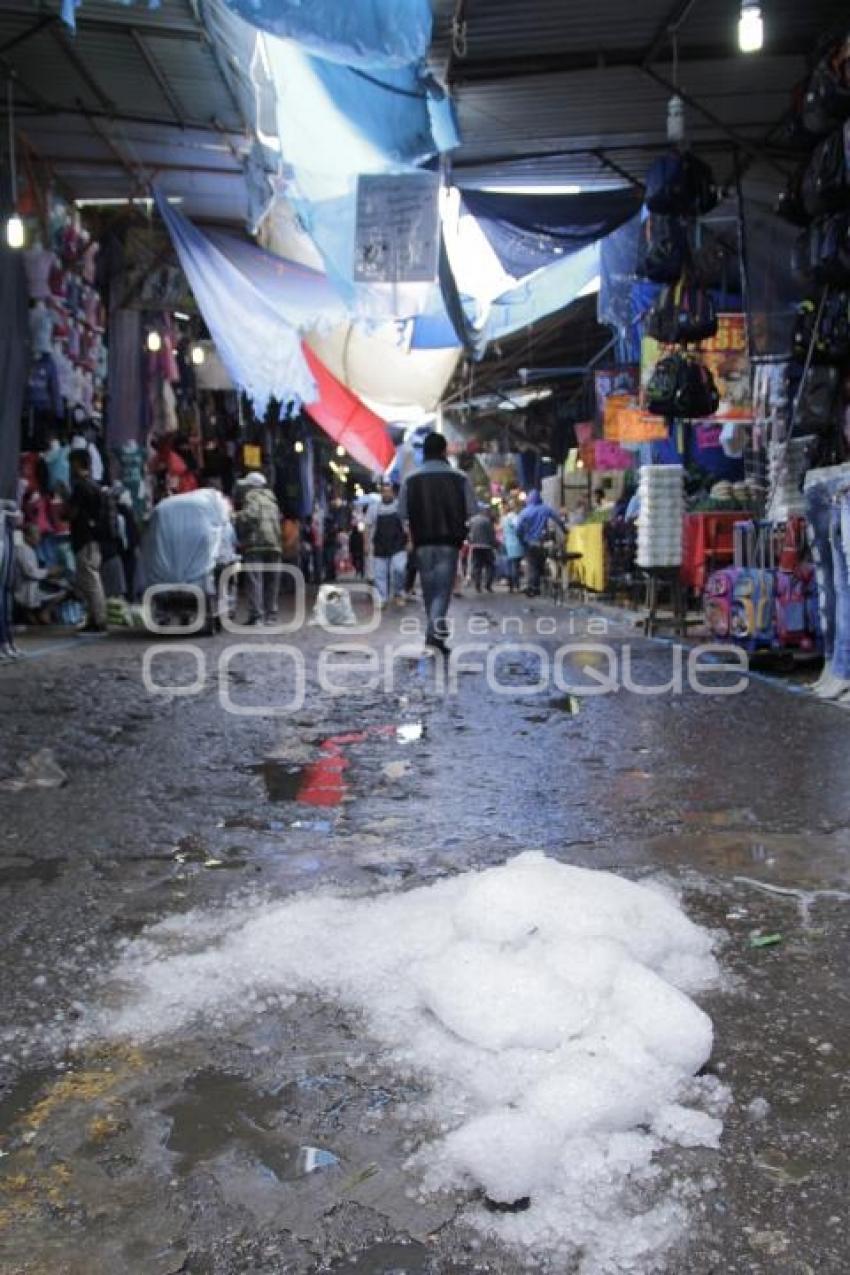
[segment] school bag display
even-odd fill
[[[712,171],[706,163],[690,151],[675,150],[658,157],[652,164],[647,175],[645,201],[650,212],[673,216],[696,217],[711,211],[719,201],[719,195]]]
[[[643,223],[638,256],[637,273],[653,282],[660,283],[675,283],[681,276],[688,261],[688,244],[686,228],[681,219],[652,213]]]
[[[704,419],[717,413],[720,400],[712,374],[703,364],[685,355],[677,354],[662,359],[653,371],[647,390],[647,407],[650,413],[671,418],[694,419]]]
[[[837,128],[815,149],[802,181],[802,197],[806,211],[813,217],[823,214],[840,211],[845,207],[850,197],[850,177],[847,154],[850,143],[850,119],[842,127]]]

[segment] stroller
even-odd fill
[[[237,594],[236,570],[229,571],[223,583],[222,576],[225,568],[238,562],[229,507],[222,494],[210,488],[166,498],[154,508],[143,540],[142,559],[146,589],[156,586],[156,592],[150,595],[151,615],[157,625],[177,624],[187,627],[197,618],[198,602],[195,590],[200,589],[205,599],[203,632],[213,634],[221,628],[221,617],[225,614],[231,618],[235,615]]]

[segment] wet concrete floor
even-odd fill
[[[59,643],[0,673],[0,1268],[3,1275],[225,1275],[323,1271],[517,1274],[527,1259],[475,1236],[463,1222],[464,1198],[420,1202],[405,1175],[410,1145],[400,1112],[418,1093],[376,1061],[357,1021],[329,1005],[305,1003],[261,1014],[236,1035],[203,1024],[158,1048],[67,1047],[76,1023],[96,996],[96,980],[125,944],[156,920],[263,891],[274,897],[327,884],[364,892],[409,887],[537,847],[565,862],[674,881],[694,919],[721,932],[726,986],[703,1001],[717,1028],[712,1068],[733,1091],[720,1152],[694,1152],[681,1169],[704,1185],[687,1240],[660,1268],[675,1275],[796,1275],[850,1271],[847,939],[850,914],[850,713],[757,679],[741,694],[581,694],[538,678],[534,655],[502,632],[508,616],[526,626],[522,640],[554,652],[561,643],[610,643],[621,675],[628,648],[634,682],[660,686],[673,672],[671,646],[647,642],[615,620],[585,636],[590,613],[498,597],[456,603],[462,640],[500,649],[497,690],[488,690],[474,652],[446,694],[438,692],[430,662],[400,657],[391,684],[369,691],[360,674],[338,675],[347,693],[331,696],[317,685],[317,660],[328,636],[306,628],[293,639],[306,662],[304,701],[274,717],[225,712],[222,697],[241,709],[285,705],[294,698],[293,661],[261,651],[230,658],[226,638],[205,640],[196,694],[151,695],[142,683],[144,641],[129,637]],[[199,673],[188,645],[156,656],[155,677],[185,687]],[[568,656],[565,668],[586,693],[605,656]],[[372,640],[378,651],[405,640],[393,615]],[[535,1269],[565,1271],[542,1257]]]

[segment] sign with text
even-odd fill
[[[395,175],[362,175],[358,178],[355,247],[354,280],[359,283],[432,283],[437,277],[439,245],[439,175],[430,171]]]

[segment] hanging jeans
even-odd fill
[[[448,635],[447,615],[456,578],[459,549],[452,546],[432,545],[417,548],[416,555],[427,619],[427,638],[445,639]]]
[[[87,624],[100,628],[106,626],[106,598],[100,574],[101,562],[101,550],[98,543],[92,542],[75,551],[76,570],[75,585],[87,608]]]
[[[817,579],[820,621],[826,661],[836,677],[850,681],[850,496],[837,494],[848,485],[848,476],[844,475],[806,486],[805,493],[809,537]]]
[[[389,557],[373,556],[373,569],[374,583],[382,602],[386,604],[390,599],[399,596],[404,590],[407,554],[404,549]]]

